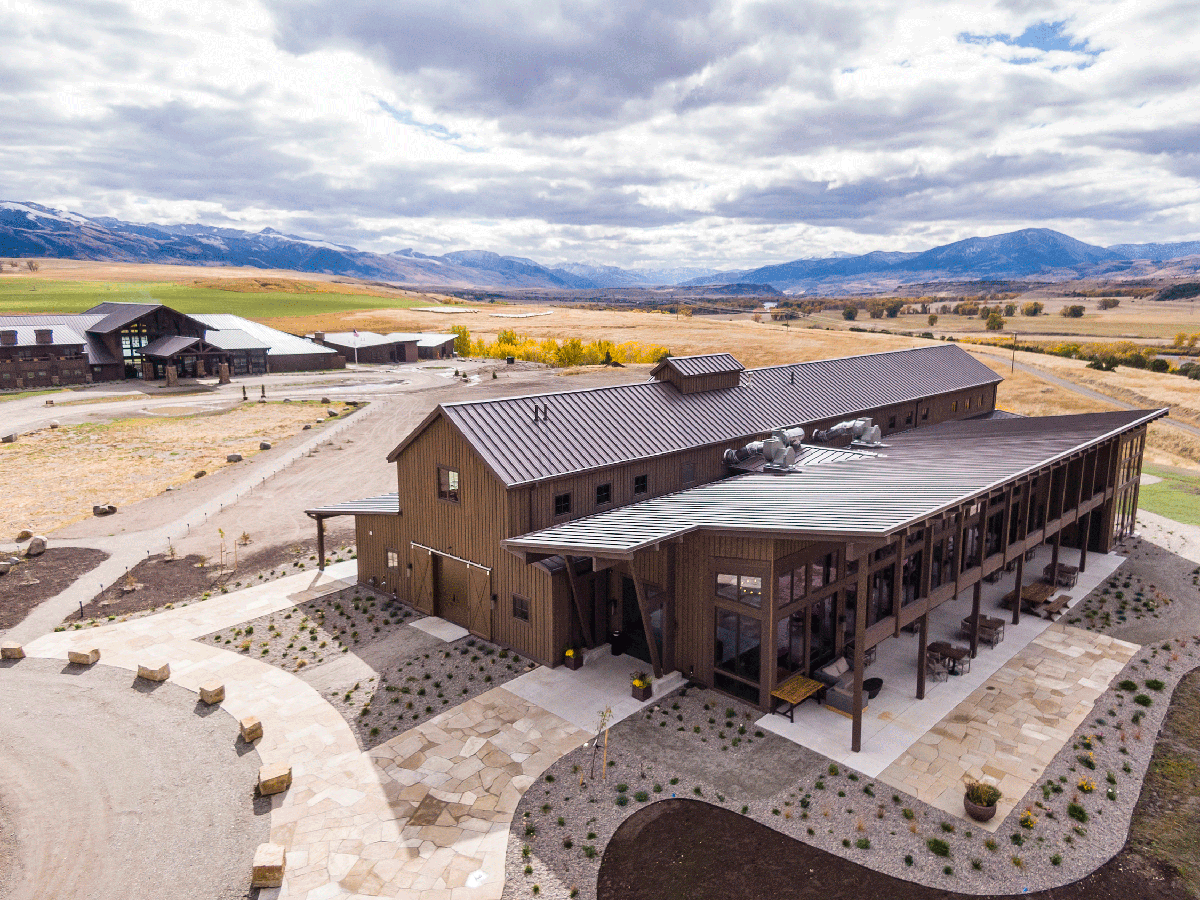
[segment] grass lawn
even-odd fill
[[[1181,523],[1200,526],[1200,476],[1185,475],[1174,471],[1153,466],[1144,466],[1144,473],[1164,479],[1157,484],[1141,486],[1139,493],[1139,506],[1149,511]]]
[[[0,281],[0,314],[65,314],[82,312],[102,302],[159,302],[183,313],[231,313],[250,319],[262,319],[355,310],[405,308],[431,304],[427,298],[396,297],[322,290],[316,283],[311,283],[311,290],[254,292],[163,282],[116,282],[58,281],[35,278],[6,278]]]

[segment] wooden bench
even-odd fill
[[[1023,607],[1035,612],[1049,601],[1050,596],[1055,589],[1055,585],[1045,582],[1037,582],[1023,587],[1021,594]],[[1011,609],[1016,596],[1016,589],[1005,595],[1001,602],[1002,606]]]
[[[818,702],[822,702],[828,686],[823,682],[812,679],[802,674],[796,674],[777,686],[771,693],[771,698],[779,700],[788,705],[786,713],[790,721],[794,722],[794,708],[807,699],[815,696]]]
[[[1066,594],[1061,594],[1052,601],[1047,602],[1037,610],[1038,614],[1052,620],[1063,611],[1066,606],[1072,599],[1070,595]]]

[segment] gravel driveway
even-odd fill
[[[218,708],[199,707],[195,694],[169,683],[151,689],[126,670],[99,665],[87,670],[57,661],[31,658],[0,667],[0,882],[0,897],[10,900],[126,900],[130,898],[230,900],[249,896],[249,879],[254,848],[269,837],[269,802],[255,809],[254,788],[259,759],[256,751],[239,743],[236,721]]]

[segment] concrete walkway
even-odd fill
[[[264,765],[284,761],[293,769],[293,787],[272,799],[271,837],[288,851],[287,875],[282,889],[260,891],[263,900],[324,900],[373,896],[409,896],[427,900],[495,900],[502,895],[510,823],[522,794],[551,763],[590,739],[594,733],[521,696],[547,690],[562,695],[577,681],[592,702],[617,707],[623,716],[645,705],[630,701],[627,668],[640,664],[625,657],[600,658],[589,673],[554,670],[549,679],[539,669],[455,707],[367,752],[361,751],[347,722],[312,687],[290,673],[240,654],[196,641],[201,636],[354,585],[355,561],[330,566],[324,573],[303,573],[161,613],[116,624],[44,635],[24,647],[30,657],[62,659],[70,649],[100,649],[102,664],[134,670],[146,662],[169,661],[172,682],[193,691],[213,676],[226,684],[225,710],[235,717],[258,716],[265,728],[257,749]]]

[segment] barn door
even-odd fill
[[[416,544],[412,545],[413,571],[411,601],[417,609],[429,615],[433,615],[433,590],[432,553],[427,549]]]
[[[470,565],[469,570],[470,631],[474,634],[487,640],[491,640],[492,611],[490,585],[490,570]]]

